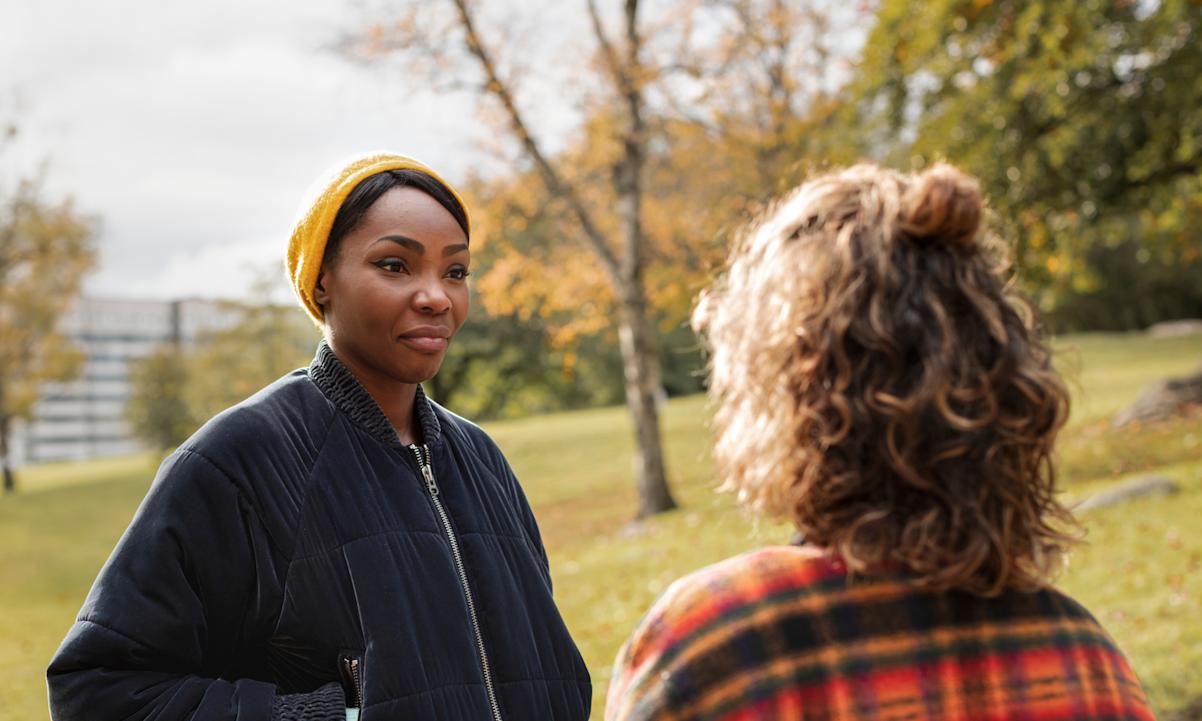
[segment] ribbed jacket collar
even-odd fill
[[[327,398],[356,424],[375,438],[388,445],[401,446],[395,430],[380,407],[357,379],[336,356],[324,339],[319,345],[315,356],[308,369],[308,375]],[[419,384],[415,396],[415,414],[420,424],[424,441],[427,446],[433,447],[441,442],[441,428],[432,406]]]

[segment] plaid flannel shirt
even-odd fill
[[[1008,592],[997,598],[921,590],[899,573],[850,578],[842,564],[809,548],[773,547],[732,558],[679,580],[659,599],[618,654],[606,706],[606,721],[737,721],[790,719],[824,721],[941,719],[947,721],[1153,720],[1139,681],[1117,647],[1087,610],[1058,591]]]

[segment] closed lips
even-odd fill
[[[416,328],[401,334],[400,338],[432,338],[449,339],[451,332],[449,328],[437,326],[425,326]]]
[[[451,333],[450,328],[429,326],[413,329],[399,336],[399,341],[415,350],[425,352],[438,352],[444,350],[448,347]]]

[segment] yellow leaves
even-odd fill
[[[525,322],[537,317],[543,323],[556,347],[566,346],[579,337],[594,334],[608,328],[612,319],[613,294],[605,274],[593,255],[579,242],[561,238],[544,258],[523,251],[514,244],[496,244],[501,253],[481,276],[475,287],[479,300],[490,315],[514,315]]]
[[[198,419],[189,411],[185,398],[185,391],[189,386],[189,374],[184,356],[174,344],[166,343],[157,347],[148,355],[131,363],[129,377],[131,392],[125,408],[125,415],[131,429],[137,437],[156,448],[165,451],[184,441],[196,428],[203,419]]]
[[[317,335],[314,326],[293,308],[260,301],[248,304],[230,303],[224,310],[227,326],[202,334],[184,360],[189,378],[183,397],[191,416],[201,422],[225,408],[246,398],[290,369],[306,365],[311,358]]]
[[[1042,249],[1046,244],[1047,237],[1046,233],[1036,230],[1027,237],[1027,243],[1028,247],[1034,250]]]
[[[806,149],[826,129],[808,119],[788,121],[778,134],[731,115],[716,136],[694,122],[669,121],[653,130],[643,182],[641,251],[645,293],[652,315],[664,331],[679,329],[689,316],[696,294],[724,262],[730,238],[777,192],[801,178]],[[565,347],[585,336],[613,332],[615,292],[600,260],[586,241],[578,220],[563,200],[549,197],[538,174],[529,171],[483,183],[474,189],[474,290],[486,313],[534,321],[547,330],[555,347]],[[573,188],[615,257],[622,257],[627,240],[612,182],[614,169],[622,154],[623,119],[613,108],[599,107],[587,116],[579,140],[553,160],[557,170]],[[823,105],[824,118],[834,112],[838,105]]]
[[[57,331],[59,319],[77,296],[83,274],[94,262],[95,252],[92,242],[90,219],[80,216],[69,199],[52,205],[39,198],[38,183],[25,180],[7,197],[0,196],[0,397],[3,401],[0,414],[22,416],[27,414],[36,400],[37,389],[43,382],[67,380],[75,375],[83,361],[78,349]]]

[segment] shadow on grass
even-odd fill
[[[1166,714],[1162,717],[1162,721],[1202,721],[1202,696],[1199,696],[1186,706],[1176,711]]]

